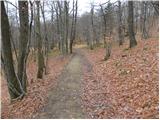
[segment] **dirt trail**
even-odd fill
[[[57,87],[50,91],[49,96],[49,100],[47,104],[42,110],[41,113],[35,118],[50,118],[54,119],[55,118],[59,119],[66,118],[70,119],[73,118],[82,118],[80,119],[86,118],[84,113],[82,110],[82,103],[80,95],[81,95],[82,70],[81,66],[82,64],[81,60],[81,56],[76,53],[63,71],[59,78]]]

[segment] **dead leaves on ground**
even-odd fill
[[[113,47],[112,52],[110,59],[107,61],[102,61],[105,54],[105,50],[101,48],[93,51],[89,50],[84,50],[85,55],[91,63],[93,67],[92,71],[90,72],[85,71],[88,68],[84,66],[84,75],[85,73],[84,80],[84,92],[82,96],[84,105],[85,108],[91,118],[158,118],[159,116],[158,108],[159,102],[159,88],[158,81],[159,77],[158,68],[158,40],[149,40],[145,41],[139,41],[137,46],[135,48],[126,50],[127,46],[126,44],[121,47]]]
[[[7,85],[5,81],[6,80],[2,80],[2,87],[4,90],[2,89],[2,118],[19,118],[23,119],[28,118],[34,118],[40,109],[41,108],[46,104],[48,95],[48,91],[55,86],[56,86],[56,81],[58,76],[61,72],[64,67],[64,66],[69,60],[70,56],[61,57],[63,56],[58,56],[56,57],[50,57],[49,60],[49,74],[44,76],[44,78],[42,79],[36,79],[37,67],[36,62],[32,62],[28,63],[27,71],[28,79],[28,84],[29,84],[27,89],[28,91],[26,96],[20,101],[16,101],[15,103],[11,104],[10,105],[9,98],[7,89]]]

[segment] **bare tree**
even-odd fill
[[[130,46],[129,47],[131,48],[137,45],[136,38],[135,40],[134,26],[134,20],[133,15],[134,17],[133,6],[133,1],[128,1],[128,30],[130,42]]]
[[[141,13],[142,19],[142,38],[147,39],[149,37],[148,34],[146,27],[147,21],[146,22],[147,18],[146,20],[147,12],[147,2],[143,1],[142,4],[142,10],[141,8],[142,15]]]
[[[95,5],[91,4],[91,11],[90,9],[91,16],[91,20],[92,34],[91,33],[92,38],[90,40],[90,49],[92,50],[93,49],[93,45],[95,40],[95,33],[93,20],[94,10],[94,6]]]
[[[20,26],[20,32],[19,45],[19,49],[18,64],[18,76],[22,85],[23,88],[26,93],[26,82],[27,78],[26,71],[26,64],[28,55],[27,51],[28,53],[27,49],[29,40],[28,38],[29,30],[29,25],[28,10],[28,2],[26,1],[18,1],[19,6],[19,10]]]
[[[107,29],[106,28],[107,26],[106,21],[107,23],[105,12],[104,14],[103,6],[101,4],[100,6],[103,19],[103,25],[102,23],[103,27],[102,25],[103,29],[104,27],[103,34],[104,47],[106,47],[106,39],[105,41],[106,37],[106,33]]]
[[[64,15],[65,13],[64,17],[65,21],[64,22],[64,31],[65,29],[64,34],[65,48],[65,53],[68,53],[68,37],[69,23],[69,3],[66,1],[64,1],[64,13],[65,11]]]
[[[75,40],[76,32],[77,16],[78,5],[78,1],[76,0],[76,4],[74,0],[73,0],[73,6],[72,10],[73,8],[72,19],[71,31],[70,40],[70,53],[72,53],[73,41]]]
[[[93,43],[92,44],[94,44],[94,42],[96,37],[95,37],[96,33],[95,33],[95,28],[94,28],[94,5],[93,4],[91,4],[91,26],[92,26],[92,40],[93,40]],[[93,48],[91,48],[92,50]],[[92,46],[93,47],[93,46]]]
[[[155,10],[158,16],[159,14],[159,1],[151,1],[151,3]]]
[[[36,24],[36,39],[38,42],[38,69],[37,78],[42,78],[43,77],[43,73],[45,65],[44,63],[44,59],[42,47],[42,41],[40,29],[40,1],[36,1],[37,9]]]
[[[44,34],[45,44],[45,53],[44,51],[45,55],[45,66],[44,64],[45,70],[45,74],[46,74],[49,72],[47,71],[48,67],[48,59],[49,45],[48,36],[47,31],[47,27],[45,18],[44,5],[44,0],[41,6],[41,3],[40,6],[42,14],[44,25],[44,30],[45,36]]]
[[[10,96],[11,100],[14,99],[20,98],[24,96],[25,94],[25,93],[22,87],[21,83],[18,78],[15,72],[14,66],[13,64],[13,60],[11,46],[11,42],[10,38],[11,34],[10,33],[10,29],[8,17],[6,13],[5,7],[4,5],[4,1],[2,1],[0,2],[1,4],[1,22],[4,24],[1,24],[2,40],[2,50],[1,59],[4,65],[4,69],[5,75],[7,79],[7,83]]]
[[[52,1],[51,8],[51,28],[53,32],[51,32],[52,36],[55,35],[56,30],[55,32],[54,28],[55,30],[54,25],[54,6],[53,8],[54,1]],[[53,37],[51,38],[52,42],[51,44],[51,48],[52,50],[55,46],[55,37]]]
[[[114,22],[113,13],[113,8],[112,3],[109,2],[111,1],[109,1],[105,9],[106,18],[108,22],[108,26],[107,24],[108,29],[107,32],[108,32],[108,36],[106,40],[106,49],[105,47],[106,51],[104,60],[108,60],[111,54],[112,37],[113,29],[113,20]]]
[[[118,36],[119,40],[119,45],[122,45],[123,43],[122,29],[122,17],[121,19],[122,15],[121,4],[120,0],[118,2],[118,34],[119,38]]]
[[[61,1],[57,1],[58,9],[59,13],[58,14],[59,23],[58,21],[59,25],[60,37],[59,35],[60,39],[60,46],[62,54],[65,54],[65,47],[64,34],[64,24],[63,13],[62,13],[64,6],[63,5],[63,1],[59,2]]]
[[[57,39],[59,39],[58,43],[58,47],[60,51],[61,49],[61,43],[60,30],[60,20],[59,16],[58,3],[56,4],[54,1],[53,3],[56,14],[56,29]]]

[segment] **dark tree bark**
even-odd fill
[[[70,49],[70,53],[72,53],[73,42],[74,42],[76,34],[76,30],[77,16],[78,2],[77,0],[76,0],[76,4],[74,0],[73,0],[73,7],[72,20],[71,30],[70,41],[70,46],[69,44]]]
[[[37,34],[36,33],[36,16],[37,18],[36,11],[36,6],[37,5],[33,4],[33,23],[34,21],[33,30],[33,34],[32,38],[33,42],[33,51],[32,49],[33,53],[32,51],[34,62],[36,62],[37,54],[36,49],[37,51],[38,42],[36,38]]]
[[[61,41],[60,34],[60,30],[59,17],[58,10],[58,6],[54,1],[53,3],[56,14],[56,24],[57,30],[56,28],[57,39],[59,39],[58,43],[58,47],[60,51],[61,49]]]
[[[122,30],[122,15],[121,4],[120,0],[118,2],[118,31],[119,41],[119,45],[123,45],[123,41]]]
[[[6,13],[5,6],[4,7],[4,2],[2,1],[0,2],[1,4],[1,24],[2,22],[1,26],[2,40],[2,53],[1,60],[3,57],[4,70],[7,81],[8,88],[11,100],[14,99],[24,96],[25,93],[24,92],[20,82],[17,76],[16,75],[15,70],[13,64],[13,60],[11,46],[10,36],[11,38],[10,29],[8,17]]]
[[[106,33],[107,29],[106,30],[107,25],[106,22],[106,18],[102,5],[100,5],[103,19],[103,24],[101,25],[105,25],[102,27],[104,27],[103,34],[104,48],[106,47],[106,39],[105,41],[106,37]]]
[[[51,4],[51,24],[52,34],[51,32],[52,36],[55,35],[54,24],[54,10],[53,5],[54,3],[53,2],[55,1],[52,2],[53,4]],[[50,49],[54,49],[55,45],[55,37],[52,37],[51,40],[52,42],[50,46]]]
[[[41,6],[41,10],[44,24],[44,25],[45,39],[44,37],[45,41],[45,66],[44,64],[45,70],[45,74],[46,74],[49,72],[47,71],[48,67],[48,59],[49,45],[48,40],[47,27],[45,18],[44,7],[44,0],[43,3]]]
[[[146,27],[146,24],[147,20],[146,22],[147,18],[146,20],[147,10],[147,2],[144,2],[143,0],[142,4],[142,8],[141,11],[142,9],[141,13],[142,11],[141,17],[142,15],[142,38],[147,39],[149,37],[148,34]]]
[[[97,35],[95,26],[94,21],[94,5],[90,6],[92,7],[91,10],[91,20],[92,30],[93,38],[93,42],[94,44],[98,44]]]
[[[37,78],[41,78],[40,79],[43,77],[44,67],[44,59],[42,47],[42,41],[40,29],[40,1],[36,1],[37,9],[36,24],[36,39],[38,42],[38,69]]]
[[[151,3],[153,6],[157,15],[159,15],[159,1],[152,1]]]
[[[19,78],[23,88],[26,93],[26,82],[27,78],[26,71],[26,65],[28,53],[27,54],[28,50],[27,52],[28,42],[29,41],[28,38],[29,27],[28,8],[28,2],[26,1],[18,1],[19,6],[19,10],[20,26],[20,32],[19,45],[19,49],[18,64],[18,78]]]
[[[133,1],[128,1],[128,30],[130,42],[130,46],[129,47],[131,48],[137,45],[136,38],[135,40],[134,27],[134,20],[133,15],[134,17],[133,6]]]
[[[91,20],[92,32],[92,36],[91,45],[90,49],[93,49],[94,42],[96,41],[96,33],[94,25],[94,18],[93,20],[94,14],[94,5],[91,5]]]
[[[76,32],[77,22],[77,18],[78,6],[78,0],[76,0],[75,7],[76,7],[75,10],[75,14],[74,25],[73,38],[75,41],[76,37]]]
[[[107,7],[105,9],[105,14],[108,25],[107,24],[108,28],[108,38],[106,40],[106,46],[105,47],[106,51],[104,60],[108,60],[110,58],[111,54],[111,50],[112,44],[111,45],[112,41],[112,37],[113,27],[113,23],[114,19],[112,13],[113,15],[113,9],[112,2],[111,4],[109,0]]]
[[[105,50],[106,48],[105,56],[104,60],[108,60],[110,58],[111,54],[111,46],[112,48],[111,42],[111,38],[110,36],[108,41],[107,39],[106,47]]]
[[[64,22],[65,24],[64,28],[65,27],[64,31],[65,29],[64,33],[65,33],[64,37],[65,39],[65,43],[66,49],[65,47],[65,52],[68,53],[68,35],[69,21],[69,12],[68,14],[69,8],[69,3],[66,2],[68,1],[64,1],[64,5],[65,17],[65,22]]]
[[[59,14],[58,13],[59,23],[58,21],[59,25],[60,39],[60,46],[62,54],[65,54],[65,47],[64,34],[64,27],[63,14],[63,6],[62,2],[64,1],[59,2],[61,1],[57,1],[58,8]]]
[[[70,49],[70,53],[72,53],[72,48],[74,39],[73,41],[73,35],[74,21],[74,15],[75,17],[74,11],[75,13],[74,9],[75,5],[74,6],[75,2],[74,4],[75,1],[73,0],[73,7],[72,20],[71,28],[70,41],[70,47],[69,45]]]

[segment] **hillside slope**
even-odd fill
[[[84,83],[83,103],[86,110],[91,118],[158,118],[159,114],[158,110],[159,98],[159,89],[158,56],[158,40],[151,39],[144,41],[138,41],[138,45],[131,49],[125,49],[129,46],[126,44],[120,47],[113,47],[110,59],[106,61],[103,60],[105,54],[105,50],[101,48],[98,48],[92,51],[87,49],[83,50],[87,58],[92,64],[92,71],[88,72],[84,66],[85,71]]]

